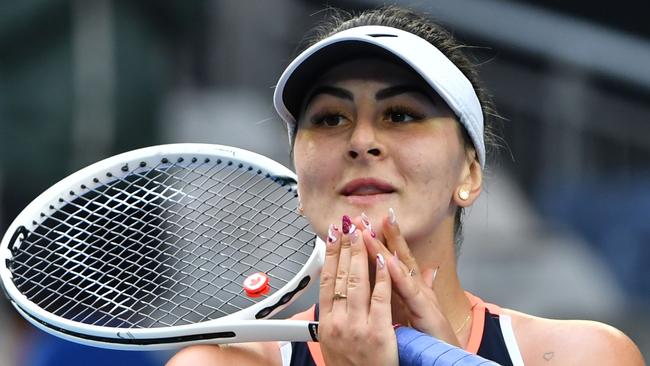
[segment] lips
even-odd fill
[[[365,196],[387,194],[395,192],[395,188],[391,184],[381,180],[373,178],[364,178],[362,179],[356,179],[347,183],[341,190],[340,193],[345,196]]]

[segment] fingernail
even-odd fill
[[[350,233],[350,229],[353,225],[351,221],[351,219],[348,215],[344,215],[342,218],[342,230],[344,234],[346,234]]]
[[[379,269],[383,269],[385,266],[385,260],[382,254],[378,253],[376,256],[377,266]]]
[[[361,219],[364,226],[370,233],[371,237],[375,238],[376,237],[376,233],[372,230],[372,227],[368,216],[364,213],[361,214]]]
[[[353,243],[354,243],[358,237],[359,236],[359,232],[360,231],[356,230],[356,226],[353,224],[350,225],[348,236],[349,234],[350,242]]]
[[[393,209],[394,208],[389,208],[388,219],[389,217],[389,222],[394,225],[395,223],[396,225],[397,221],[395,213]]]
[[[361,213],[361,219],[363,224],[366,229],[371,230],[372,230],[371,224],[369,219],[367,215],[365,213]]]
[[[334,232],[336,231],[336,227],[332,224],[330,224],[328,231],[328,243],[332,244],[336,242],[337,238]]]

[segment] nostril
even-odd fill
[[[381,153],[379,149],[375,148],[371,149],[367,151],[370,155],[376,156],[379,156]]]
[[[349,156],[354,159],[357,158],[358,154],[356,151],[351,151],[353,150],[349,151]]]

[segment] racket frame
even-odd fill
[[[303,267],[294,278],[265,299],[249,307],[220,318],[199,323],[167,327],[145,328],[125,328],[100,326],[73,321],[50,313],[31,301],[15,286],[8,266],[13,255],[14,245],[21,247],[21,226],[30,232],[38,226],[41,213],[54,211],[69,203],[65,196],[74,197],[77,191],[90,190],[126,176],[134,165],[156,166],[166,159],[170,164],[186,158],[234,160],[286,183],[288,189],[297,189],[296,176],[291,170],[267,157],[242,149],[221,145],[185,143],[152,146],[123,153],[97,162],[70,175],[48,189],[31,202],[10,225],[0,244],[0,277],[3,289],[11,303],[23,317],[35,326],[49,333],[74,342],[105,348],[128,350],[159,349],[170,349],[197,343],[233,343],[257,341],[315,341],[317,337],[317,323],[297,320],[261,320],[272,316],[287,306],[303,293],[319,276],[325,253],[325,243],[316,237],[313,251]],[[281,298],[288,294],[293,294],[286,299]],[[262,309],[267,313],[260,316]]]

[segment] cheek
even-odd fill
[[[435,202],[434,206],[444,206],[449,203],[449,199],[455,188],[457,172],[459,168],[459,156],[462,157],[461,151],[456,144],[452,143],[446,138],[439,138],[432,141],[427,139],[415,143],[411,143],[406,147],[402,147],[403,153],[400,158],[405,178],[413,183],[417,188],[418,194],[424,197],[429,197]]]
[[[294,163],[298,179],[298,190],[303,212],[320,238],[325,238],[328,224],[337,222],[337,215],[332,208],[332,202],[336,200],[335,194],[336,186],[340,179],[341,168],[333,157],[332,149],[328,149],[320,140],[303,139],[297,140],[294,151]]]
[[[303,205],[306,208],[317,195],[320,192],[333,184],[333,175],[336,170],[333,165],[331,157],[326,153],[328,151],[318,140],[307,137],[297,136],[294,152],[294,162],[299,184],[299,191]]]

